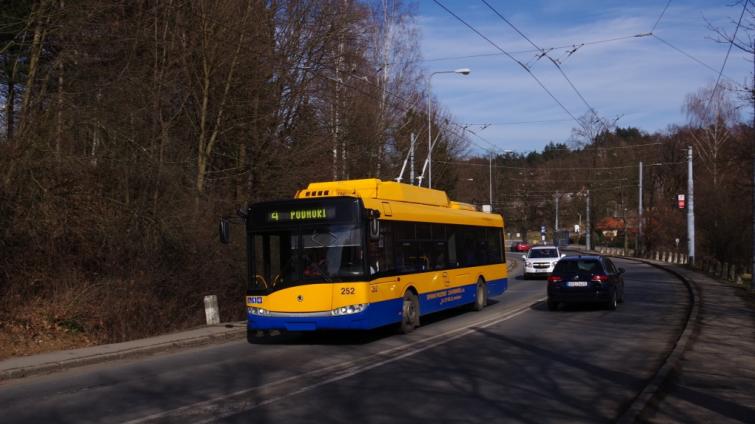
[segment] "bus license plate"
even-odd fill
[[[569,287],[587,287],[588,285],[589,284],[585,281],[571,281],[567,283],[568,288]]]

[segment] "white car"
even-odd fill
[[[524,280],[533,277],[546,277],[552,273],[557,262],[566,255],[560,253],[558,247],[552,246],[535,246],[530,249],[527,255],[523,255],[524,265]]]

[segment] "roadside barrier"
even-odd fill
[[[735,264],[725,262],[721,262],[713,258],[700,257],[696,259],[695,263],[693,268],[697,270],[708,274],[721,280],[735,283],[737,285],[742,286],[746,280],[751,278],[751,270],[746,267],[740,267]],[[651,251],[646,251],[636,256],[642,258],[670,264],[689,265],[689,258],[684,252],[672,251],[653,250]],[[635,257],[635,251],[632,249],[625,250],[620,248],[596,246],[595,250],[603,255],[618,256]]]

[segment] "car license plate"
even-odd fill
[[[588,285],[589,284],[585,281],[569,281],[571,282],[567,282],[567,286],[570,287],[587,287]]]

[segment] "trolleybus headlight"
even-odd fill
[[[365,310],[368,304],[356,304],[354,305],[350,305],[333,309],[331,313],[332,316],[338,316],[359,313]]]
[[[265,316],[270,314],[270,312],[263,308],[257,307],[248,307],[248,313],[252,314],[253,315]]]

